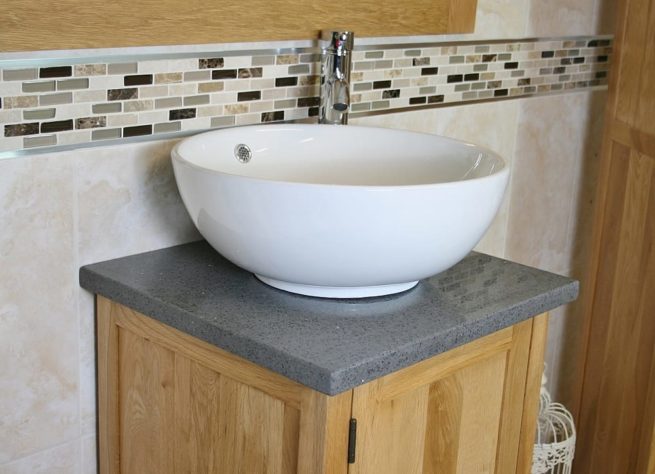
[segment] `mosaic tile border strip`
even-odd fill
[[[83,61],[30,63],[19,67],[4,66],[0,71],[0,152],[84,146],[142,137],[154,138],[224,127],[284,121],[311,120],[318,115],[320,50],[315,47],[290,51],[268,50],[208,54],[200,53],[181,58],[121,59],[121,62]],[[377,46],[358,48],[353,52],[352,95],[352,117],[435,107],[606,87],[613,40],[606,36],[588,37]]]

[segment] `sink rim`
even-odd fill
[[[441,187],[460,186],[464,183],[472,183],[494,179],[501,174],[509,174],[510,170],[507,162],[496,152],[488,148],[460,140],[435,134],[379,127],[373,127],[354,125],[347,125],[343,126],[322,124],[260,124],[258,125],[239,126],[203,132],[184,139],[177,143],[171,151],[172,158],[182,164],[207,173],[239,179],[250,180],[264,183],[279,184],[295,186],[323,188],[344,188],[376,190],[409,189],[425,189],[433,187]],[[221,134],[230,131],[242,132],[249,129],[263,129],[267,132],[271,132],[275,129],[285,129],[286,127],[295,128],[306,128],[323,127],[338,130],[339,128],[383,130],[387,133],[413,135],[418,135],[441,141],[474,149],[483,153],[500,165],[487,175],[472,178],[433,183],[403,184],[380,185],[368,184],[320,183],[305,182],[250,176],[212,169],[195,163],[186,158],[179,152],[179,148],[183,146],[190,141],[212,134]]]

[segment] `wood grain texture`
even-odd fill
[[[513,326],[514,349],[507,354],[508,359],[505,377],[507,384],[504,389],[503,408],[502,407],[503,416],[500,422],[498,437],[499,444],[505,448],[497,451],[496,465],[498,472],[524,472],[516,469],[519,462],[519,448],[526,435],[523,430],[523,409],[525,405],[526,387],[529,361],[531,357],[531,348],[536,349],[532,345],[534,321],[530,320]],[[543,361],[544,354],[542,352],[534,355],[535,360],[539,358]],[[530,380],[532,391],[539,390],[539,387],[534,388],[534,381]],[[541,372],[530,375],[540,380]],[[532,431],[526,436],[532,441]]]
[[[516,474],[529,474],[532,470],[532,457],[538,417],[541,385],[547,341],[548,320],[549,314],[545,313],[536,317],[530,322],[532,327],[529,353],[523,403],[520,411],[522,416],[516,470]],[[514,410],[519,411],[513,404]]]
[[[182,3],[176,0],[143,0],[136,4],[128,0],[116,0],[109,2],[102,0],[4,0],[0,5],[2,24],[0,31],[0,50],[5,51],[18,51],[160,45],[310,39],[317,38],[321,29],[335,27],[352,29],[359,37],[375,36],[414,35],[473,32],[477,0],[412,0],[401,2],[390,0],[353,0],[346,7],[317,0],[299,3],[289,0],[243,0],[239,2],[228,2],[193,0]]]
[[[528,371],[528,361],[540,359],[543,368],[543,351],[539,351],[537,342],[532,347],[533,321],[527,321],[366,384],[353,389],[353,417],[358,420],[357,461],[351,466],[349,474],[377,473],[436,474],[515,473],[520,437],[534,439],[534,423],[530,434],[521,432],[524,420],[525,392],[528,374],[538,382],[530,381],[529,386],[538,393],[541,370],[537,373]],[[529,418],[536,418],[536,412],[528,414]]]
[[[578,442],[574,469],[579,473],[640,474],[652,472],[655,456],[653,437],[655,422],[655,253],[655,81],[655,64],[652,53],[655,43],[655,0],[623,0],[619,7],[615,59],[610,81],[605,134],[594,226],[593,255],[587,281],[588,291],[584,292],[586,340],[584,351],[584,375],[578,411]]]
[[[299,472],[326,474],[347,474],[348,423],[350,419],[352,392],[329,397],[197,340],[120,305],[99,298],[98,310],[99,348],[103,355],[100,359],[101,422],[100,453],[101,473],[142,474],[201,473],[285,474]]]
[[[321,474],[450,473],[465,474],[514,472],[521,439],[533,440],[535,426],[525,420],[536,416],[527,400],[536,400],[543,361],[542,317],[500,331],[331,398],[181,333],[127,308],[98,297],[101,474],[237,473],[250,474]],[[358,419],[356,463],[348,465],[347,461],[350,416]]]
[[[112,303],[101,296],[96,296],[96,314],[105,316],[97,318],[98,395],[98,414],[99,420],[98,431],[99,471],[104,474],[118,474],[120,470],[119,403],[119,388],[118,327],[112,322],[111,313]]]

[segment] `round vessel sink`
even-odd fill
[[[183,201],[198,230],[215,249],[235,264],[255,274],[261,281],[280,289],[305,295],[335,298],[359,298],[396,293],[410,289],[420,280],[443,271],[460,261],[480,240],[498,211],[509,176],[508,168],[497,154],[473,145],[434,135],[368,127],[290,124],[241,127],[208,132],[182,140],[172,151],[174,172]]]

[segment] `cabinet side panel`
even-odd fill
[[[503,406],[503,416],[500,423],[499,440],[496,464],[496,472],[500,474],[508,472],[523,472],[521,468],[517,468],[517,459],[519,452],[526,393],[526,381],[528,376],[534,321],[530,320],[514,326],[512,347],[508,354],[505,379]],[[543,361],[535,361],[536,376],[538,380],[537,386],[532,388],[538,397]],[[529,457],[531,462],[532,447],[530,445]],[[532,436],[528,441],[532,443]]]
[[[532,326],[527,373],[525,378],[524,399],[523,404],[516,408],[521,411],[522,415],[518,458],[516,470],[517,474],[527,474],[531,473],[532,458],[537,425],[541,382],[544,366],[544,361],[547,339],[548,313],[544,313],[531,321]],[[508,413],[513,409],[508,408]],[[505,471],[497,471],[500,473]]]
[[[98,405],[99,427],[99,468],[100,474],[119,474],[119,419],[118,402],[119,398],[118,343],[118,329],[111,314],[112,302],[98,295],[96,301],[98,343]]]

